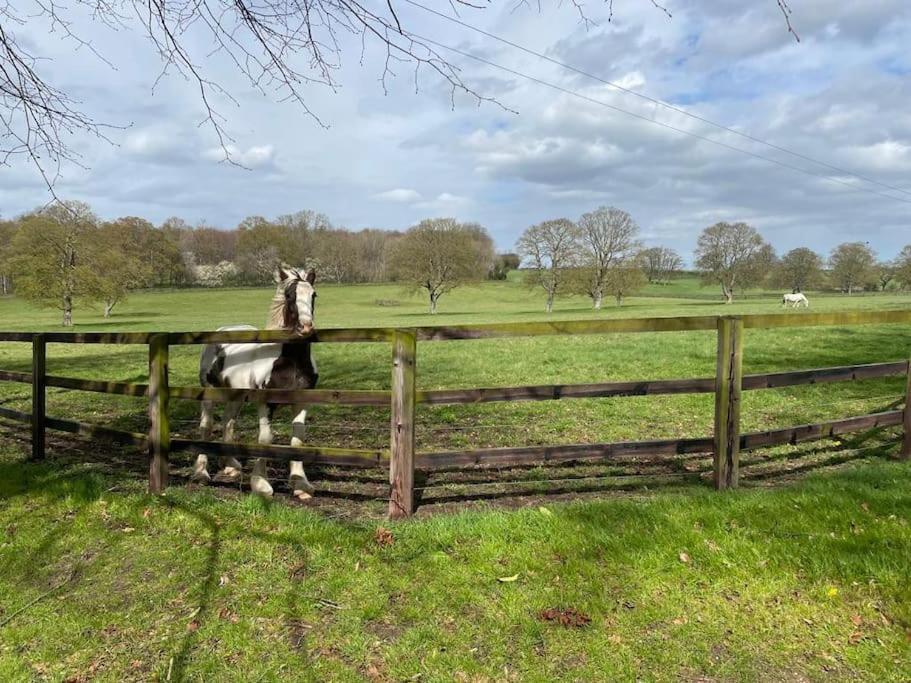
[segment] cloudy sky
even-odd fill
[[[398,5],[401,22],[416,33],[583,96],[570,94],[462,56],[451,55],[465,82],[499,103],[477,103],[464,96],[455,97],[429,73],[420,74],[416,93],[413,72],[403,65],[383,89],[381,54],[368,44],[362,64],[359,41],[345,41],[335,90],[316,85],[304,89],[308,106],[327,126],[320,126],[297,105],[262,96],[236,75],[227,59],[205,59],[210,74],[227,86],[237,103],[219,99],[233,157],[246,168],[225,164],[194,85],[173,73],[156,82],[161,62],[138,28],[114,30],[74,14],[74,25],[116,66],[115,70],[36,20],[15,28],[18,39],[48,60],[39,67],[50,82],[78,98],[93,118],[126,127],[109,131],[113,144],[78,136],[70,141],[88,168],[65,166],[56,193],[89,202],[103,218],[140,214],[156,223],[171,215],[229,228],[251,214],[273,216],[306,208],[324,212],[337,224],[349,227],[405,228],[424,217],[448,215],[485,224],[501,249],[510,249],[524,227],[547,218],[574,217],[601,204],[626,208],[640,224],[646,243],[673,246],[689,259],[700,229],[719,220],[745,220],[756,226],[780,251],[804,245],[826,252],[842,240],[866,240],[886,258],[911,241],[911,50],[911,3],[901,0],[837,3],[824,0],[791,0],[800,44],[789,35],[775,0],[667,0],[670,19],[647,0],[614,0],[614,20],[608,24],[606,5],[590,0],[585,11],[596,24],[584,26],[568,2],[516,7],[514,0],[494,0],[486,10],[460,10],[462,20],[610,81],[798,153],[899,189],[893,190],[750,141],[524,53],[403,3]],[[0,170],[0,215],[10,216],[47,202],[47,192],[33,168],[22,163]],[[664,124],[813,172],[810,176],[655,124]],[[424,0],[451,15],[449,3]]]

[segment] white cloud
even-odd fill
[[[420,201],[422,197],[420,193],[413,189],[401,188],[394,189],[378,193],[373,195],[374,198],[382,201],[402,203],[410,203]]]
[[[274,145],[253,145],[243,150],[232,144],[228,144],[223,147],[213,147],[206,150],[203,154],[205,159],[220,162],[229,160],[243,167],[250,169],[262,168],[273,164],[275,159]]]
[[[109,31],[87,20],[88,37],[120,68],[114,72],[31,22],[17,30],[33,51],[54,60],[39,62],[48,79],[70,91],[97,118],[133,128],[108,131],[117,148],[87,136],[75,144],[89,170],[66,168],[57,194],[89,201],[103,217],[136,214],[158,221],[172,214],[230,227],[249,214],[273,216],[309,207],[347,226],[403,228],[428,215],[448,215],[486,225],[502,248],[510,248],[523,227],[552,216],[576,217],[602,203],[630,210],[648,239],[690,254],[700,229],[719,219],[749,219],[782,250],[805,244],[826,253],[835,243],[863,235],[887,258],[907,242],[911,206],[858,191],[860,187],[884,190],[852,178],[846,188],[655,126],[652,119],[823,175],[834,171],[738,137],[471,34],[412,10],[399,17],[415,31],[646,118],[635,118],[467,60],[457,59],[461,77],[518,114],[456,96],[426,73],[416,94],[411,75],[387,81],[388,95],[377,82],[384,55],[369,44],[362,67],[358,41],[345,42],[337,92],[307,84],[306,103],[330,127],[322,129],[293,104],[276,104],[246,88],[233,66],[213,57],[205,64],[241,105],[215,102],[234,141],[227,150],[238,164],[258,170],[253,174],[226,163],[211,126],[201,125],[198,92],[180,77],[167,77],[151,90],[161,64],[128,32]],[[604,3],[585,3],[596,27],[581,27],[571,7],[549,2],[531,12],[498,3],[482,12],[463,11],[464,20],[608,79],[798,152],[903,188],[911,166],[911,78],[907,46],[911,41],[911,5],[905,0],[873,0],[855,3],[806,0],[793,4],[792,21],[802,40],[796,44],[773,0],[747,5],[741,0],[675,0],[671,20],[647,2],[618,4],[611,24]],[[41,179],[23,162],[0,170],[0,203],[6,216],[47,202]]]

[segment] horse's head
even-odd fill
[[[278,285],[278,293],[283,297],[282,318],[282,328],[302,336],[310,334],[314,331],[315,302],[316,294],[314,286],[316,275],[314,270],[308,271],[291,267],[283,264],[274,273],[275,280]]]

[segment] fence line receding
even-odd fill
[[[0,370],[0,380],[32,385],[32,409],[29,414],[0,406],[0,417],[30,423],[33,460],[44,458],[46,429],[117,440],[149,449],[149,491],[160,494],[167,486],[170,453],[189,450],[241,457],[257,457],[347,468],[389,467],[389,515],[407,518],[415,509],[415,470],[440,471],[483,467],[625,461],[657,456],[712,457],[714,487],[724,490],[738,486],[740,452],[831,437],[866,429],[902,426],[901,458],[911,459],[911,374],[908,360],[747,375],[742,372],[745,329],[911,323],[911,309],[803,314],[775,314],[624,319],[398,328],[321,329],[305,340],[279,331],[77,333],[73,332],[0,332],[0,341],[31,343],[32,351],[31,373]],[[526,336],[699,331],[715,330],[718,339],[715,377],[555,385],[417,390],[417,342],[482,339]],[[528,401],[677,394],[712,393],[715,397],[714,433],[708,437],[587,444],[487,448],[458,451],[418,452],[415,441],[416,405]],[[169,385],[168,360],[170,346],[217,342],[234,343],[275,342],[302,343],[374,342],[391,344],[391,390],[244,390]],[[390,445],[388,450],[309,446],[248,445],[171,437],[168,406],[174,400],[242,400],[280,404],[329,404],[355,406],[391,406]],[[742,391],[886,377],[907,376],[904,409],[751,433],[740,433]],[[46,344],[132,344],[149,346],[148,384],[92,380],[46,375]],[[149,398],[149,433],[134,433],[46,415],[46,387]]]

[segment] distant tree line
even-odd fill
[[[525,280],[530,286],[543,289],[545,294],[545,311],[551,312],[556,296],[581,294],[590,298],[594,309],[600,309],[604,296],[611,295],[620,306],[625,297],[638,291],[647,283],[665,283],[683,269],[683,260],[674,250],[664,247],[643,248],[639,239],[639,227],[627,212],[613,207],[601,207],[574,222],[565,218],[545,221],[527,228],[517,243],[517,250],[528,272]],[[779,258],[772,247],[754,227],[742,222],[732,223],[720,222],[704,229],[698,239],[694,262],[704,284],[719,286],[725,303],[733,302],[736,292],[763,286],[789,289],[793,293],[811,289],[828,289],[850,294],[859,291],[885,291],[889,289],[911,289],[911,245],[905,246],[894,260],[880,260],[866,242],[841,243],[825,258],[806,247],[795,248]]]
[[[544,290],[546,311],[550,312],[558,295],[583,295],[599,310],[607,297],[619,304],[649,283],[664,284],[683,270],[681,255],[666,247],[643,248],[639,226],[626,210],[602,206],[573,221],[564,218],[545,221],[527,228],[517,242],[516,253],[496,254],[493,241],[482,225],[445,218],[427,219],[404,231],[369,229],[352,231],[332,225],[327,216],[308,210],[273,218],[248,217],[232,230],[203,225],[191,226],[179,218],[169,218],[157,227],[142,218],[124,217],[109,221],[100,220],[84,202],[61,202],[0,223],[0,294],[16,293],[40,305],[59,308],[64,325],[72,325],[75,301],[102,306],[106,318],[131,290],[153,287],[206,287],[270,285],[274,269],[281,261],[319,270],[322,282],[347,283],[396,281],[425,296],[431,314],[445,294],[469,282],[507,279],[509,272],[522,267],[522,278],[529,287]],[[797,292],[809,289],[833,289],[848,294],[911,287],[911,244],[891,261],[881,261],[865,242],[839,244],[826,258],[803,246],[778,257],[763,236],[749,224],[720,222],[705,229],[698,238],[694,262],[705,283],[720,287],[724,301],[732,302],[737,292],[761,286],[774,286]]]
[[[326,216],[308,210],[271,219],[257,216],[246,218],[235,229],[221,229],[206,225],[191,226],[179,218],[169,218],[157,227],[142,218],[125,217],[103,222],[85,202],[67,201],[42,208],[9,221],[0,221],[0,295],[15,293],[38,304],[60,309],[64,326],[72,325],[75,302],[102,306],[106,318],[131,290],[154,287],[194,287],[250,286],[271,284],[274,269],[281,261],[319,270],[320,281],[338,283],[401,281],[410,288],[426,290],[432,313],[440,296],[468,280],[505,279],[509,271],[519,266],[516,254],[495,254],[493,241],[482,226],[445,219],[427,220],[405,232],[374,229],[352,231],[333,226]]]

